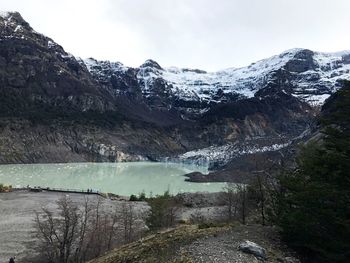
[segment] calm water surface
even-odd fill
[[[9,184],[15,187],[35,186],[61,188],[74,189],[91,189],[125,195],[137,194],[143,192],[147,194],[160,194],[169,189],[171,193],[204,191],[213,192],[220,191],[226,185],[223,183],[191,183],[184,180],[184,174],[195,171],[206,173],[208,168],[191,165],[168,163],[136,162],[130,162],[128,163],[78,163],[56,164],[30,164],[0,165],[0,183]]]

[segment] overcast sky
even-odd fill
[[[66,51],[83,58],[94,57],[98,59],[119,61],[129,66],[138,66],[149,58],[155,59],[163,66],[173,66],[197,68],[213,70],[247,65],[255,61],[281,52],[288,49],[298,47],[308,48],[313,50],[330,52],[350,49],[350,0],[0,0],[0,8],[4,11],[19,11],[34,29],[52,38],[64,47]]]

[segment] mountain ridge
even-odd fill
[[[202,114],[213,104],[236,101],[243,98],[250,98],[270,84],[276,84],[276,81],[280,81],[280,86],[285,86],[284,91],[311,104],[322,105],[325,100],[340,87],[341,80],[350,78],[350,51],[334,52],[335,53],[316,52],[306,49],[292,49],[266,59],[261,60],[246,67],[223,70],[209,73],[201,70],[194,70],[175,68],[162,68],[156,61],[148,60],[138,68],[127,67],[119,62],[116,63],[117,67],[113,68],[113,64],[107,61],[87,60],[83,61],[88,67],[91,74],[97,76],[103,75],[103,71],[98,71],[99,65],[109,63],[112,74],[121,75],[130,69],[136,70],[136,79],[144,97],[151,104],[162,96],[167,97],[171,96],[175,99],[167,106],[177,108],[183,113],[194,111],[198,114]],[[196,108],[185,107],[188,102],[195,104]]]
[[[255,153],[270,152],[287,146],[301,139],[310,126],[318,110],[312,102],[314,96],[321,102],[340,87],[342,79],[349,78],[350,56],[345,52],[328,55],[302,49],[294,49],[242,68],[225,70],[214,73],[196,69],[164,68],[153,60],[147,60],[138,68],[126,67],[121,62],[99,61],[91,58],[83,60],[68,53],[50,38],[38,33],[17,13],[8,13],[0,19],[0,163],[34,163],[43,162],[169,160],[182,162],[201,160],[203,152],[211,151],[210,155],[204,157],[212,168],[218,169],[242,154],[252,159]],[[219,154],[228,151],[225,159]]]
[[[272,84],[278,84],[281,90],[315,105],[322,105],[325,100],[340,87],[341,80],[350,78],[350,51],[344,51],[328,53],[322,52],[315,52],[307,49],[297,48],[285,51],[280,54],[252,63],[245,67],[226,69],[214,72],[208,72],[196,69],[184,69],[173,67],[163,68],[155,61],[150,58],[137,68],[128,67],[119,62],[99,61],[92,58],[83,60],[65,52],[62,47],[50,39],[34,31],[18,12],[2,12],[3,28],[1,34],[4,41],[12,38],[26,40],[30,37],[35,37],[40,40],[41,45],[56,53],[76,70],[84,71],[84,67],[92,76],[92,80],[97,82],[109,91],[110,95],[116,97],[127,90],[126,94],[130,97],[137,98],[137,103],[143,102],[153,109],[158,108],[167,111],[174,108],[181,113],[182,118],[186,119],[205,113],[213,105],[254,97],[256,93]],[[113,106],[109,105],[106,109],[102,109],[100,104],[99,111],[113,110]],[[97,92],[106,92],[102,89],[98,88]],[[64,72],[61,66],[59,74]],[[86,105],[84,111],[90,108]],[[121,78],[123,82],[117,80]]]

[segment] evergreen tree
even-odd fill
[[[294,246],[301,249],[318,262],[350,262],[350,256],[350,82],[344,82],[344,88],[339,91],[325,104],[320,122],[323,139],[317,142],[310,142],[302,149],[297,161],[297,169],[280,178],[281,192],[278,196],[278,203],[277,222],[282,228],[284,237]]]

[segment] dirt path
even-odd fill
[[[245,240],[249,240],[254,242],[266,249],[267,255],[266,263],[299,263],[296,259],[287,258],[292,255],[290,250],[282,243],[275,228],[271,227],[264,227],[260,225],[251,225],[247,226],[239,225],[232,226],[228,225],[206,228],[199,228],[195,225],[181,225],[174,229],[158,233],[142,240],[137,241],[111,251],[105,255],[99,258],[91,260],[89,263],[122,263],[126,262],[145,263],[172,263],[176,262],[187,263],[253,263],[261,262],[255,256],[238,251],[239,244]]]
[[[248,263],[261,262],[255,256],[241,252],[238,249],[239,244],[246,240],[253,241],[267,250],[267,260],[264,262],[284,262],[286,257],[291,256],[291,252],[283,244],[280,240],[277,230],[273,227],[265,227],[258,225],[243,226],[241,225],[227,231],[224,231],[217,234],[201,238],[190,244],[181,248],[179,253],[184,254],[194,262],[199,263]]]

